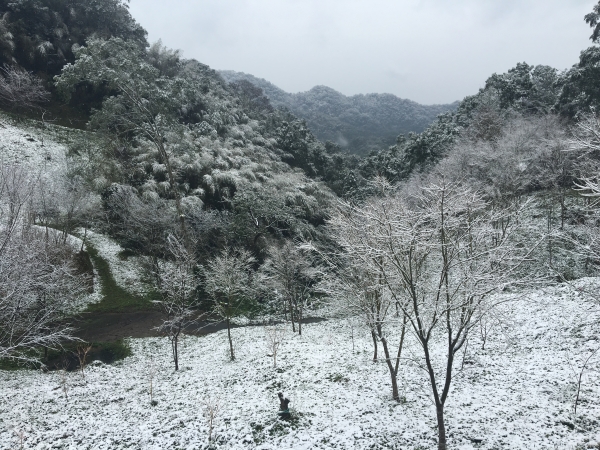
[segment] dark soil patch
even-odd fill
[[[155,328],[161,324],[165,316],[158,310],[148,310],[146,311],[122,312],[90,312],[82,314],[72,325],[77,329],[76,336],[86,342],[113,342],[130,337],[134,338],[157,337],[162,335]],[[191,321],[185,329],[186,334],[200,336],[209,334],[226,329],[226,323],[215,320],[207,320],[206,314],[199,314],[198,318]],[[303,320],[303,324],[315,323],[327,320],[322,318],[307,318]],[[240,326],[232,325],[232,329]]]
[[[87,342],[113,342],[130,337],[134,338],[157,337],[162,335],[155,328],[161,324],[165,316],[159,311],[137,311],[133,312],[108,313],[100,312],[91,312],[82,314],[72,325],[77,329],[75,336]],[[222,322],[210,321],[199,319],[190,321],[185,330],[186,334],[201,336],[226,329],[226,324]],[[238,327],[232,324],[233,329]]]
[[[163,314],[159,311],[136,311],[132,312],[95,312],[85,313],[72,324],[77,329],[76,336],[87,342],[114,342],[129,337],[139,338],[161,336],[154,328],[161,324],[164,318]]]

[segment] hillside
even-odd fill
[[[292,94],[284,91],[266,80],[244,73],[232,71],[218,71],[227,82],[248,81],[261,88],[274,106],[286,108],[295,115],[305,120],[313,133],[322,141],[333,141],[348,152],[363,155],[373,150],[379,150],[395,143],[397,136],[408,132],[421,132],[431,124],[439,114],[454,110],[459,102],[448,105],[422,105],[410,100],[399,98],[392,94],[361,94],[348,97],[326,86],[316,86],[306,92]]]
[[[402,402],[389,399],[388,375],[383,360],[374,365],[370,357],[371,344],[367,329],[347,320],[332,320],[306,327],[306,335],[298,336],[285,330],[276,369],[268,350],[264,327],[236,329],[239,361],[227,361],[225,331],[203,337],[187,336],[182,351],[182,370],[173,372],[166,338],[129,339],[134,355],[114,365],[95,363],[86,368],[85,380],[80,373],[0,372],[0,400],[9,407],[0,412],[0,442],[18,445],[18,432],[25,433],[28,448],[48,448],[107,449],[141,448],[306,449],[434,449],[432,405],[425,389],[427,380],[419,366],[406,361],[401,373]],[[499,315],[498,332],[489,338],[484,350],[480,338],[475,334],[456,378],[448,426],[455,449],[571,449],[596,448],[600,441],[597,425],[599,385],[586,376],[581,397],[579,432],[572,431],[572,409],[578,371],[594,343],[598,330],[598,311],[589,314],[582,291],[598,289],[598,279],[581,279],[571,288],[564,286],[528,292],[523,301],[506,304]],[[278,391],[283,391],[292,401],[294,421],[288,422],[277,419]],[[205,413],[207,403],[219,406],[211,432],[214,448],[208,443],[209,422]],[[149,408],[151,381],[156,405]],[[589,367],[589,373],[598,373],[597,359]],[[416,343],[411,344],[409,355],[419,352]]]
[[[126,0],[31,0],[0,3],[0,52],[15,65],[0,72],[0,404],[0,449],[282,449],[569,449],[600,448],[600,384],[600,210],[599,153],[600,120],[592,106],[600,103],[588,86],[599,86],[593,55],[600,59],[600,46],[582,53],[580,65],[567,72],[520,62],[506,73],[490,75],[482,89],[455,105],[425,106],[384,93],[347,97],[323,85],[294,95],[250,75],[217,71],[158,42],[147,47],[144,31],[129,14]]]

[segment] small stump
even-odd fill
[[[289,420],[291,417],[290,411],[289,410],[289,406],[290,400],[284,397],[281,391],[278,395],[280,402],[280,408],[278,414],[281,419],[285,420]]]

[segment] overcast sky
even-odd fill
[[[506,71],[519,62],[550,65],[562,70],[577,62],[580,51],[589,46],[591,30],[583,19],[598,0],[168,0],[131,0],[130,13],[148,30],[150,42],[161,39],[166,46],[181,49],[185,58],[194,58],[216,69],[229,69],[249,73],[268,80],[288,92],[305,91],[316,85],[327,85],[347,95],[388,92],[426,104],[451,102],[477,92],[489,75]]]

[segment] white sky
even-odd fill
[[[327,85],[347,95],[388,92],[426,104],[451,102],[477,92],[491,74],[505,72],[519,62],[548,65],[564,70],[577,62],[580,51],[589,46],[591,30],[582,18],[592,9],[597,0],[167,0],[131,0],[130,12],[148,30],[151,43],[161,38],[166,47],[182,49],[185,58],[194,58],[216,69],[229,69],[249,73],[268,80],[288,92],[305,91],[316,85]]]

